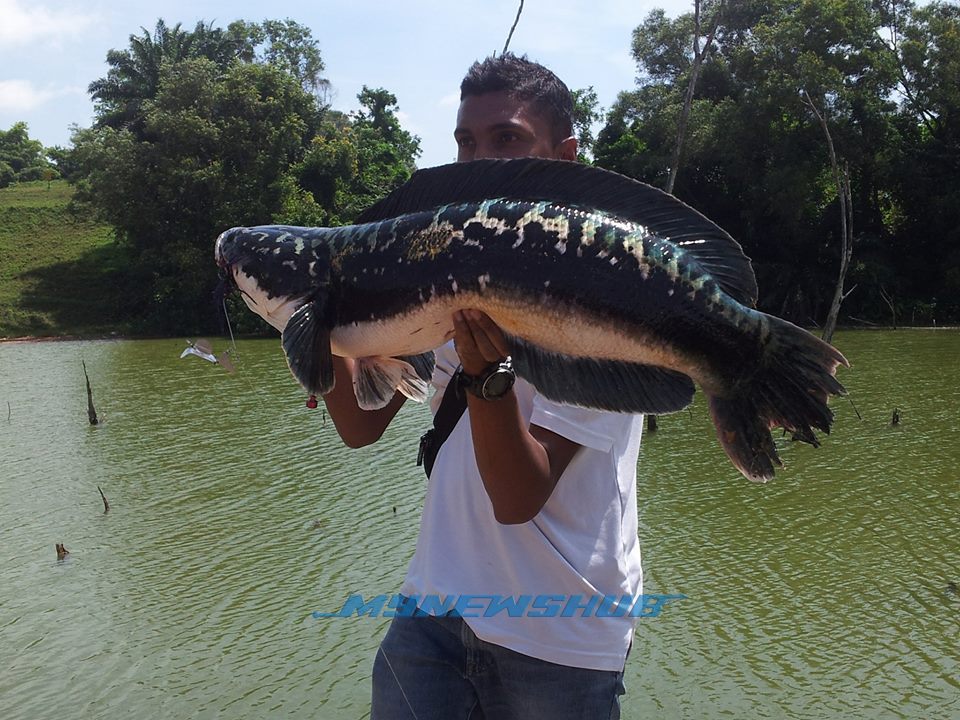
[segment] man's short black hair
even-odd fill
[[[489,57],[472,65],[463,79],[460,88],[460,99],[492,92],[505,92],[511,97],[521,102],[531,101],[535,110],[549,122],[555,144],[573,135],[573,99],[569,89],[552,71],[524,56],[519,57],[510,52]]]

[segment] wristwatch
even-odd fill
[[[512,367],[511,359],[509,356],[502,361],[493,364],[480,375],[469,375],[461,371],[459,377],[460,387],[477,397],[486,400],[494,400],[502,397],[511,389],[516,379],[516,374]]]

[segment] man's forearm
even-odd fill
[[[553,491],[562,468],[551,468],[551,456],[546,447],[531,432],[523,421],[514,392],[510,391],[502,398],[490,401],[468,395],[468,404],[477,465],[498,522],[509,524],[526,522],[536,516]]]

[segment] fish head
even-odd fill
[[[282,332],[292,314],[309,299],[318,286],[326,284],[329,279],[329,254],[325,245],[308,236],[308,229],[284,226],[260,226],[251,228],[239,227],[225,231],[217,238],[215,246],[215,260],[227,282],[237,289],[250,309],[274,327]]]

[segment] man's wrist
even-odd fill
[[[460,387],[468,393],[484,400],[496,400],[507,394],[514,385],[516,375],[512,367],[511,357],[490,364],[481,373],[471,374],[462,369],[458,380]]]

